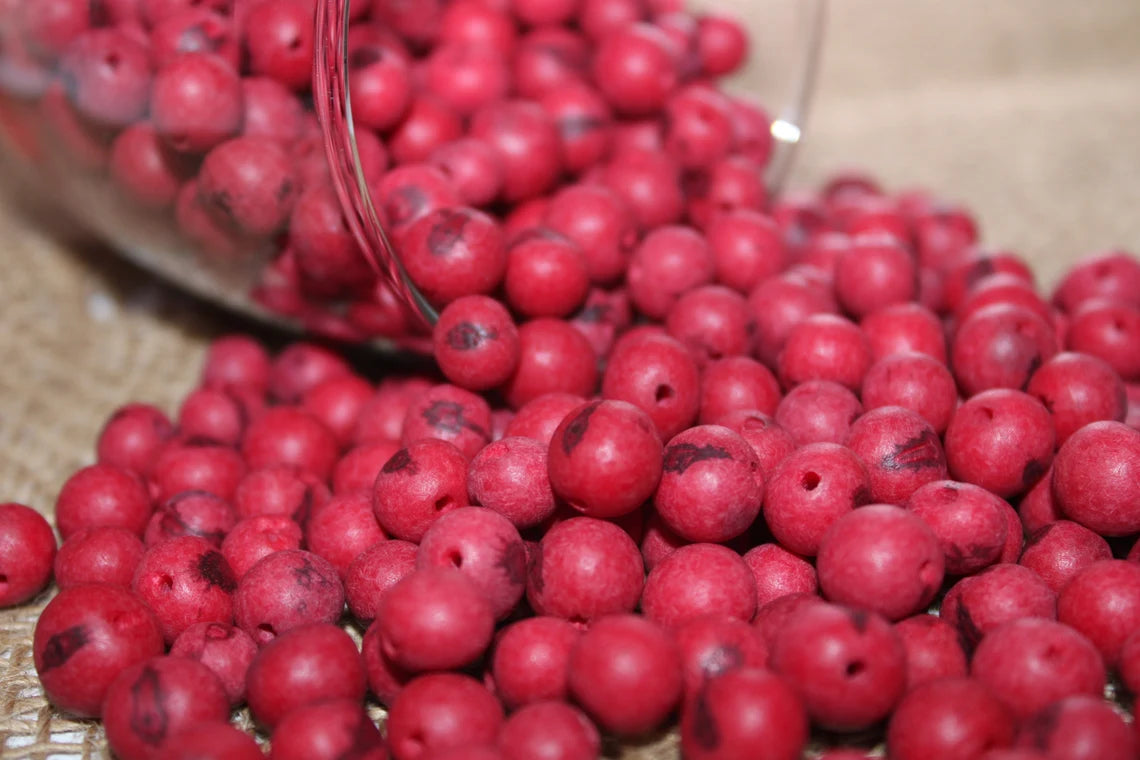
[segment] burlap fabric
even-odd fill
[[[987,243],[1022,252],[1035,262],[1043,283],[1052,284],[1066,265],[1082,254],[1114,245],[1140,251],[1140,4],[1134,0],[1090,0],[1081,4],[1048,0],[963,0],[953,3],[906,0],[833,0],[827,47],[807,144],[792,181],[805,186],[842,167],[867,167],[892,187],[928,186],[977,210]],[[93,460],[92,444],[103,419],[119,404],[139,398],[175,411],[177,400],[194,384],[204,346],[212,335],[255,326],[163,286],[88,240],[58,231],[58,220],[29,217],[8,203],[0,206],[0,500],[24,501],[50,515],[59,485],[70,472]],[[18,609],[0,611],[0,758],[96,757],[107,755],[98,725],[62,719],[46,704],[33,671],[30,643],[34,621],[46,598]],[[670,739],[629,754],[647,758],[677,757],[675,742]],[[765,4],[751,0],[721,0],[721,4],[756,9]],[[763,40],[764,19],[757,17],[752,25]],[[375,372],[383,372],[383,359],[374,360]]]

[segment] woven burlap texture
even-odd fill
[[[806,186],[839,169],[853,166],[871,170],[893,188],[925,186],[977,210],[986,243],[1022,252],[1036,263],[1042,283],[1052,284],[1066,265],[1082,254],[1112,246],[1140,249],[1140,216],[1135,209],[1140,187],[1140,144],[1134,132],[1140,118],[1140,4],[1132,0],[1094,0],[1080,5],[1049,0],[964,0],[952,4],[890,0],[863,3],[835,0],[809,137],[792,182]],[[57,219],[29,217],[7,202],[0,209],[0,500],[25,502],[50,515],[59,486],[69,473],[93,460],[93,442],[103,420],[124,401],[145,400],[176,412],[178,399],[194,385],[205,343],[214,335],[254,326],[161,285],[84,238],[59,232]],[[30,637],[46,596],[24,607],[0,611],[0,758],[102,757],[108,754],[97,723],[65,720],[45,702],[32,665]],[[671,738],[629,754],[646,758],[677,758],[676,742]],[[722,0],[717,5],[759,9],[765,2]],[[759,17],[751,22],[760,40],[766,31]]]

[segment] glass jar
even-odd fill
[[[423,297],[400,263],[401,235],[425,208],[457,203],[482,208],[511,232],[559,182],[600,182],[598,167],[615,150],[662,149],[664,109],[629,105],[615,109],[595,88],[602,66],[589,70],[606,30],[641,21],[670,53],[677,92],[739,68],[717,45],[732,47],[733,32],[702,11],[683,12],[674,0],[602,0],[573,3],[478,0],[0,0],[0,171],[7,191],[45,201],[79,222],[132,261],[203,297],[258,318],[338,339],[419,348],[441,300]],[[825,0],[768,0],[747,5],[752,47],[747,72],[727,81],[732,121],[738,152],[763,179],[769,201],[779,190],[801,133],[819,56]],[[555,172],[532,187],[472,189],[455,172],[479,175],[480,152],[435,150],[469,132],[473,113],[507,99],[538,102],[560,144]],[[703,167],[677,168],[689,200],[700,191]],[[773,119],[752,97],[782,106]],[[515,15],[549,14],[521,23]]]

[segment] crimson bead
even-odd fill
[[[703,74],[718,76],[731,73],[738,69],[747,57],[749,45],[747,33],[739,22],[731,18],[713,15],[704,15],[699,18],[697,36],[697,52]]]
[[[759,513],[764,496],[765,485],[755,453],[744,439],[726,427],[705,425],[688,429],[671,439],[665,449],[661,479],[653,498],[655,508],[666,525],[684,539],[692,541],[726,541],[744,533]]]
[[[808,317],[791,329],[778,360],[779,376],[787,388],[811,380],[826,380],[838,383],[852,390],[858,390],[871,363],[870,347],[858,325],[836,315],[819,314]]]
[[[422,675],[410,682],[397,696],[390,708],[386,724],[388,746],[394,760],[425,760],[440,752],[460,747],[494,743],[503,722],[503,709],[494,696],[477,681],[469,676],[452,673]]]
[[[930,309],[915,303],[906,303],[886,306],[868,313],[859,323],[869,343],[873,359],[877,362],[892,354],[901,353],[914,353],[925,354],[945,365],[947,361],[946,339],[942,323]]]
[[[417,569],[422,570],[433,567],[458,569],[487,600],[496,619],[502,619],[510,613],[524,593],[527,573],[526,553],[517,529],[508,519],[489,509],[465,507],[444,514],[428,529],[420,543],[416,563]]]
[[[646,581],[641,600],[641,610],[646,617],[664,626],[673,628],[707,615],[722,615],[749,622],[756,611],[756,584],[750,569],[737,553],[723,546],[704,543],[680,547],[654,567]]]
[[[945,434],[945,450],[951,476],[958,480],[976,484],[1002,497],[1014,496],[1026,492],[1048,470],[1053,459],[1054,431],[1049,411],[1037,400],[1025,393],[1009,389],[993,389],[971,397],[955,411]]]
[[[1031,534],[1019,562],[1037,573],[1053,591],[1059,593],[1080,571],[1096,562],[1113,558],[1111,548],[1104,538],[1079,524],[1066,520],[1057,520]]]
[[[135,203],[150,209],[165,209],[173,206],[182,183],[187,177],[188,171],[184,161],[163,143],[151,125],[141,123],[132,125],[121,132],[112,143],[109,168],[112,178],[120,190]]]
[[[121,407],[107,420],[99,434],[96,450],[99,463],[119,467],[145,476],[162,445],[174,434],[174,428],[167,416],[160,410],[150,405],[134,403]]]
[[[347,755],[365,760],[387,760],[387,754],[380,732],[364,710],[358,699],[336,699],[307,705],[294,709],[284,716],[273,731],[270,760],[335,760]]]
[[[298,408],[284,407],[271,408],[250,423],[242,442],[241,453],[249,469],[258,469],[276,465],[290,465],[306,471],[323,480],[327,480],[336,461],[338,447],[333,433],[312,415]]]
[[[852,510],[870,502],[870,479],[866,467],[855,453],[845,446],[831,443],[817,443],[804,446],[794,451],[775,467],[768,482],[764,511],[766,523],[774,536],[783,548],[807,556],[815,556],[819,551],[824,535],[835,522]]]
[[[378,524],[372,505],[372,495],[367,489],[335,496],[314,513],[304,526],[305,543],[308,550],[330,562],[343,580],[350,565],[360,553],[387,538]]]
[[[603,729],[619,736],[632,737],[643,735],[660,725],[677,705],[682,693],[682,676],[676,644],[666,632],[655,624],[641,617],[626,614],[606,617],[593,622],[571,651],[569,667],[569,687],[574,698]]]
[[[111,527],[95,527],[80,530],[70,536],[60,547],[55,556],[53,570],[54,580],[61,590],[85,583],[100,583],[129,588],[136,568],[145,551],[144,545],[135,534],[123,528]],[[15,574],[8,570],[10,584]]]
[[[921,614],[898,621],[894,626],[906,652],[906,692],[911,691],[919,686],[939,679],[953,677],[965,677],[968,671],[967,658],[959,639],[958,630],[943,619],[930,614]]]
[[[930,356],[917,353],[895,353],[878,359],[868,370],[863,379],[861,398],[866,409],[871,410],[889,406],[902,407],[918,414],[940,435],[945,431],[955,410],[958,400],[954,378],[946,366]]]
[[[627,274],[630,297],[635,307],[643,314],[657,320],[663,319],[681,295],[693,289],[711,282],[714,274],[712,254],[703,236],[692,228],[681,226],[663,226],[649,232],[633,252]]]
[[[1082,694],[1101,697],[1106,675],[1103,661],[1096,649],[1084,636],[1064,624],[1037,618],[1024,618],[1001,626],[987,634],[978,646],[971,663],[971,675],[986,685],[1020,718],[1025,718],[1052,703],[1065,697]]]
[[[404,58],[380,45],[363,45],[350,52],[349,65],[349,90],[352,96],[352,113],[357,124],[371,129],[388,130],[399,124],[412,102],[414,94],[408,62]]]
[[[321,422],[333,433],[339,446],[343,447],[351,442],[354,430],[361,411],[373,396],[373,389],[370,383],[355,375],[346,375],[341,377],[331,378],[314,386],[304,393],[301,405],[304,410]]]
[[[383,467],[376,479],[373,491],[373,507],[380,526],[389,535],[395,538],[418,542],[433,522],[443,513],[467,504],[466,472],[467,462],[463,454],[451,443],[433,438],[427,438],[417,441],[393,455]]]
[[[503,200],[514,203],[538,196],[553,188],[562,172],[560,139],[558,129],[551,116],[536,103],[525,100],[504,100],[487,104],[473,114],[469,130],[470,136],[483,140],[499,154],[504,166]]]
[[[598,756],[601,750],[601,741],[597,729],[590,720],[577,709],[562,702],[544,701],[523,707],[505,721],[499,735],[498,744],[503,760],[528,760],[535,757],[541,757],[559,760],[592,760]]]
[[[366,677],[360,654],[350,636],[342,630],[327,622],[299,627],[283,633],[260,650],[250,666],[247,679],[248,699],[251,713],[258,722],[270,729],[275,728],[287,714],[298,708],[325,700],[342,698],[362,702],[366,686]]]
[[[523,529],[539,525],[554,514],[556,505],[547,472],[547,455],[548,443],[513,435],[507,435],[501,439],[484,447],[471,461],[467,475],[467,485],[472,502],[492,510],[508,519],[516,528]],[[574,408],[580,405],[580,400],[567,398]],[[515,419],[507,427],[507,433],[514,433]]]
[[[305,133],[306,113],[301,102],[289,90],[276,80],[266,77],[244,77],[242,81],[243,105],[242,134],[248,137],[268,138],[286,144],[293,144]],[[359,102],[354,98],[354,112]]]
[[[599,178],[605,186],[620,197],[633,217],[633,221],[644,230],[680,222],[685,212],[685,199],[681,182],[680,169],[675,160],[666,153],[635,149],[621,151],[614,150],[610,161],[599,170]]]
[[[755,546],[743,555],[743,559],[753,573],[757,591],[757,609],[783,596],[801,593],[814,594],[818,593],[818,581],[815,569],[810,562],[775,543],[766,543]]]
[[[249,57],[249,66],[252,73],[273,78],[293,90],[306,91],[311,84],[314,46],[311,12],[307,4],[284,0],[267,0],[251,7],[245,20],[245,44]]]
[[[763,747],[765,756],[778,760],[793,760],[801,756],[808,739],[808,721],[803,702],[786,681],[760,668],[746,667],[709,680],[694,698],[686,700],[681,719],[681,743],[685,756],[697,760],[743,760],[754,756],[758,747]]]
[[[148,548],[137,566],[131,585],[132,589],[155,613],[167,644],[171,643],[184,630],[195,623],[206,622],[230,623],[233,619],[232,595],[237,585],[232,571],[221,552],[204,539],[193,536],[184,536],[163,541]]]
[[[589,283],[586,257],[577,244],[563,235],[540,228],[533,234],[516,239],[510,245],[506,270],[503,284],[507,302],[515,311],[527,317],[565,317],[581,306],[587,295]]]
[[[777,465],[797,448],[791,436],[770,416],[754,410],[737,410],[717,419],[709,420],[714,424],[722,425],[736,432],[750,444],[757,456],[760,466],[760,471],[766,483]]]
[[[853,423],[846,439],[846,445],[866,464],[870,479],[871,500],[881,503],[902,504],[921,486],[948,477],[946,459],[938,435],[930,425],[915,412],[899,407],[888,406],[869,411]]]
[[[468,390],[484,390],[501,384],[513,373],[518,363],[520,350],[518,331],[505,307],[490,297],[473,295],[459,298],[452,302],[442,311],[433,331],[434,355],[441,370],[450,381]]]
[[[621,342],[610,355],[602,381],[602,394],[604,398],[628,402],[635,405],[648,414],[661,438],[667,439],[683,431],[695,422],[698,410],[701,376],[693,357],[680,342],[663,335]]]
[[[999,303],[980,309],[960,324],[951,344],[951,363],[957,380],[963,392],[971,396],[992,388],[1023,388],[1039,366],[1058,352],[1058,343],[1050,325],[1038,315],[1021,306]]]
[[[1058,620],[1072,627],[1087,637],[1098,649],[1108,666],[1116,666],[1126,639],[1137,629],[1140,618],[1140,565],[1122,560],[1103,560],[1095,563],[1081,570],[1062,588],[1057,601]]]
[[[72,42],[60,62],[60,70],[72,104],[78,113],[93,123],[110,127],[124,127],[139,120],[146,114],[152,79],[150,58],[145,44],[122,29],[114,28],[86,30]]]
[[[497,638],[490,665],[490,671],[496,693],[507,707],[514,708],[546,700],[564,700],[567,695],[570,652],[581,635],[572,623],[560,618],[538,616],[521,620],[506,627]]]
[[[194,391],[185,398],[180,408],[178,418],[178,427],[181,434],[191,439],[211,442],[225,446],[235,446],[241,439],[245,425],[244,412],[239,403],[228,392],[206,388],[201,388]]]
[[[841,443],[846,440],[851,426],[863,412],[863,406],[853,392],[840,384],[826,380],[810,380],[791,389],[777,405],[775,416],[776,422],[789,433],[795,443],[801,446],[814,443]]]
[[[198,722],[187,728],[171,735],[164,757],[170,760],[198,760],[202,757],[218,756],[230,760],[263,760],[264,756],[254,738],[236,726],[224,721],[206,721]]]
[[[562,87],[586,81],[588,63],[590,56],[586,41],[579,32],[569,28],[554,26],[545,26],[530,30],[520,38],[514,56],[514,78],[515,88],[520,96],[534,99]]]
[[[463,121],[453,108],[431,93],[416,91],[399,124],[389,135],[386,144],[395,163],[409,167],[427,161],[434,152],[442,146],[461,137],[463,133]]]
[[[585,405],[566,417],[559,426],[550,444],[548,466],[553,491],[577,510],[592,517],[614,518],[629,513],[641,505],[654,491],[662,474],[663,448],[650,418],[637,407],[623,401],[600,401]],[[620,450],[624,454],[617,460],[612,453]]]
[[[233,508],[228,502],[211,493],[200,491],[183,491],[172,496],[161,504],[152,515],[143,536],[144,544],[149,547],[166,540],[178,537],[189,536],[202,538],[215,548],[220,547],[224,537],[238,521]]]
[[[946,572],[951,575],[971,575],[1000,560],[1007,541],[1009,527],[1003,501],[983,488],[969,484],[946,480],[929,482],[910,494],[904,506],[922,518],[939,539],[946,560]],[[1021,528],[1019,523],[1016,528],[1019,535]]]
[[[354,431],[353,442],[358,444],[367,443],[377,439],[386,440],[399,440],[402,434],[403,424],[409,407],[419,395],[431,388],[435,384],[430,378],[398,378],[390,377],[380,382],[372,399],[361,409]]]
[[[170,656],[191,658],[205,665],[218,678],[232,707],[244,703],[246,688],[246,676],[258,649],[252,639],[240,629],[233,626],[215,622],[200,622],[192,625],[181,632],[171,645]]]
[[[1036,748],[1046,752],[1048,757],[1071,758],[1075,760],[1124,760],[1135,757],[1137,746],[1134,731],[1108,702],[1088,696],[1072,696],[1058,701],[1046,707],[1022,723],[1017,742],[1019,746]]]
[[[157,756],[165,756],[165,750],[175,734],[203,722],[227,720],[229,712],[229,703],[220,682],[207,667],[190,659],[179,657],[156,657],[126,668],[108,688],[102,717],[109,747],[121,760],[143,760]]]
[[[97,717],[101,714],[104,698],[112,682],[124,669],[163,652],[163,638],[158,622],[146,604],[127,589],[103,584],[83,584],[62,591],[50,601],[40,614],[35,627],[32,641],[35,668],[48,699],[60,710],[82,717]]]
[[[537,614],[565,618],[577,623],[585,623],[604,615],[632,611],[641,595],[644,581],[644,567],[637,545],[625,531],[610,522],[584,517],[562,521],[549,529],[539,543],[530,564],[527,591],[528,602]]]
[[[873,610],[893,621],[915,613],[930,603],[941,584],[944,573],[944,558],[937,538],[920,518],[900,508],[886,505],[872,505],[856,509],[838,519],[822,537],[817,559],[820,587],[827,598],[835,602]]]
[[[856,318],[861,318],[885,306],[905,303],[915,300],[918,285],[917,266],[910,253],[901,242],[888,235],[880,233],[865,233],[851,238],[848,247],[839,260],[836,271],[835,290],[837,298],[844,310]]]
[[[606,284],[619,278],[625,271],[628,259],[638,241],[637,226],[624,200],[614,191],[602,186],[579,184],[566,186],[553,196],[544,216],[545,224],[577,244],[585,259],[587,272],[592,282]]]
[[[1140,432],[1120,422],[1105,421],[1088,424],[1071,435],[1059,449],[1054,465],[1052,483],[1053,493],[1064,516],[1105,536],[1128,535],[1140,530]]]
[[[717,282],[746,294],[760,283],[779,273],[788,264],[788,255],[776,224],[770,217],[755,211],[747,210],[736,210],[716,215],[706,228],[707,239],[712,253]]]
[[[233,503],[240,519],[266,515],[273,515],[286,517],[298,523],[307,521],[311,513],[325,503],[330,496],[327,486],[310,474],[286,465],[271,465],[264,468],[250,470],[239,482],[234,492]]]
[[[268,380],[268,389],[273,398],[284,404],[292,404],[300,402],[306,392],[328,380],[349,375],[352,371],[346,360],[329,349],[310,343],[298,342],[292,344],[277,354],[271,365]]]
[[[755,338],[757,357],[770,367],[775,366],[792,329],[812,314],[836,312],[837,306],[828,290],[797,275],[786,272],[780,275],[761,280],[748,294],[748,303],[756,323]]]
[[[425,567],[417,560],[417,571],[402,579],[388,590],[381,599],[377,608],[377,617],[383,651],[397,666],[412,671],[457,669],[475,660],[489,645],[494,627],[494,608],[478,587],[454,567]]]
[[[562,163],[566,170],[572,173],[581,173],[597,165],[610,151],[613,131],[611,110],[603,98],[594,88],[579,82],[568,82],[544,92],[539,103],[551,114],[559,133]]]
[[[223,501],[229,501],[235,493],[237,485],[245,475],[246,467],[240,455],[230,447],[172,439],[157,453],[149,474],[151,494],[159,505],[187,492],[198,492],[212,495]]]
[[[0,503],[0,608],[21,604],[38,594],[48,583],[56,557],[56,538],[46,519],[36,510],[18,503]]]
[[[665,322],[668,333],[690,348],[703,364],[723,358],[750,354],[753,330],[751,312],[744,297],[732,290],[719,285],[709,285],[689,291],[679,298],[669,312]]]
[[[242,89],[241,80],[233,69],[221,59],[207,53],[188,53],[178,57],[155,73],[151,89],[150,104],[151,118],[157,133],[172,147],[180,152],[203,153],[239,132],[243,116]]]
[[[1088,355],[1067,352],[1058,354],[1044,364],[1032,375],[1026,388],[1027,392],[1042,401],[1051,412],[1059,446],[1072,434],[1088,423],[1104,420],[1123,421],[1127,410],[1127,398],[1124,384],[1117,373],[1104,361]]]
[[[344,576],[346,602],[351,613],[363,623],[369,623],[375,618],[378,605],[385,592],[415,570],[417,546],[410,542],[394,539],[379,542],[360,553],[352,562]]]
[[[151,502],[139,478],[129,471],[110,464],[97,464],[79,470],[66,481],[60,492],[55,505],[55,521],[61,536],[65,541],[73,534],[85,528],[108,527],[121,527],[141,536],[152,511]]]
[[[734,127],[731,101],[715,88],[699,85],[684,87],[671,95],[665,105],[663,117],[665,121],[665,147],[685,169],[697,169],[707,167],[728,156],[734,145]]]
[[[981,757],[986,750],[1013,745],[1016,725],[1015,718],[989,688],[975,680],[958,677],[918,686],[903,698],[889,723],[887,735],[888,751],[900,760],[951,760]]]
[[[490,203],[499,195],[504,181],[504,169],[501,158],[495,150],[484,141],[472,138],[463,138],[440,146],[430,156],[429,163],[437,168],[450,180],[463,203],[472,206],[482,206]]]
[[[428,299],[438,304],[446,304],[463,296],[488,293],[498,285],[506,269],[507,257],[501,229],[492,218],[475,209],[456,207],[438,209],[427,214],[412,224],[402,237],[401,260],[410,277]]]
[[[594,80],[600,91],[617,111],[628,116],[645,116],[659,111],[677,86],[678,71],[669,40],[659,28],[648,24],[638,23],[616,29],[600,38],[600,44],[594,56],[593,69]]]
[[[1009,564],[999,564],[957,582],[943,597],[940,613],[943,619],[956,626],[963,644],[972,648],[988,633],[1006,623],[1029,617],[1056,620],[1057,596],[1034,572],[1022,566]]]
[[[261,646],[265,646],[289,631],[313,623],[331,623],[340,618],[344,604],[344,592],[335,568],[323,558],[309,552],[291,549],[276,552],[265,556],[249,569],[239,580],[233,601],[235,623]]]
[[[1140,306],[1140,300],[1137,296],[1137,289],[1140,285],[1140,267],[1134,257],[1122,250],[1110,250],[1084,257],[1068,271],[1053,293],[1053,302],[1068,313],[1076,312],[1085,302],[1106,298]]]

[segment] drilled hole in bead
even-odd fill
[[[454,505],[454,500],[449,495],[445,495],[436,500],[434,504],[435,511],[443,511],[448,509]]]
[[[818,473],[811,471],[804,473],[801,479],[801,484],[804,490],[811,491],[818,487],[821,481],[821,477]]]
[[[463,563],[463,558],[461,554],[458,550],[453,550],[447,554],[447,559],[451,565],[457,569],[461,568]]]
[[[166,594],[173,590],[173,579],[171,575],[167,574],[162,574],[159,578],[159,589]]]
[[[855,660],[848,663],[845,669],[845,673],[848,678],[856,677],[864,672],[866,668],[866,664],[860,660]]]
[[[262,623],[257,626],[256,631],[256,637],[261,643],[266,643],[275,639],[277,635],[274,627],[268,623]]]
[[[655,393],[655,401],[659,404],[672,399],[676,396],[675,391],[672,386],[666,384],[662,384],[657,386]]]

